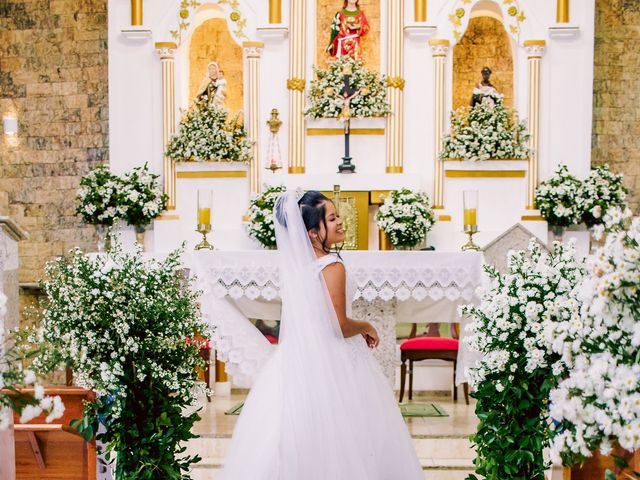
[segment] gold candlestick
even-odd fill
[[[469,236],[468,242],[462,247],[462,251],[472,250],[479,251],[480,247],[473,242],[473,235],[478,232],[477,223],[478,193],[477,191],[471,191],[467,190],[463,192],[464,233]]]
[[[464,225],[464,233],[468,235],[469,239],[467,243],[462,247],[462,251],[472,250],[479,251],[480,247],[473,242],[473,235],[478,232],[477,225]]]
[[[207,234],[211,232],[212,228],[211,229],[211,224],[198,224],[196,231],[204,236],[201,242],[195,246],[195,250],[201,250],[203,249],[214,250],[213,245],[208,242],[207,238]]]
[[[200,250],[205,249],[212,250],[214,249],[213,245],[208,242],[207,238],[207,234],[211,232],[212,229],[211,224],[211,213],[213,192],[210,190],[197,190],[197,232],[203,235],[203,238],[201,242],[195,246],[195,250]]]

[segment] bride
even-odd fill
[[[369,349],[377,346],[379,339],[375,328],[368,322],[351,319],[351,304],[355,286],[350,283],[339,253],[331,252],[330,246],[342,242],[345,238],[341,220],[333,203],[319,192],[310,191],[302,195],[287,191],[277,200],[274,212],[277,244],[280,258],[280,290],[282,301],[280,343],[264,366],[250,392],[236,426],[222,476],[226,480],[422,480],[424,476],[407,430],[388,383]]]

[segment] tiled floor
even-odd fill
[[[467,437],[476,430],[477,420],[474,413],[474,404],[467,406],[462,399],[453,404],[450,396],[429,396],[417,394],[413,402],[422,402],[431,401],[437,403],[445,409],[449,417],[406,418],[406,422],[419,458],[425,472],[425,479],[434,480],[464,480],[472,470],[473,451]],[[195,427],[195,432],[201,437],[189,442],[188,454],[199,453],[203,459],[193,470],[192,475],[193,480],[216,480],[216,475],[223,463],[237,417],[224,415],[224,412],[245,398],[245,393],[234,392],[230,397],[213,397],[211,403],[207,403],[201,413],[202,419]]]

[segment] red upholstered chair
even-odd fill
[[[430,359],[435,359],[449,361],[453,361],[453,379],[454,383],[453,398],[457,402],[457,387],[455,384],[457,365],[457,357],[459,345],[459,340],[455,338],[433,337],[423,336],[410,338],[401,343],[400,347],[401,351],[401,383],[400,388],[399,401],[402,402],[404,395],[407,370],[407,360],[409,363],[409,379],[408,398],[412,401],[413,376],[414,362]],[[468,393],[468,384],[464,382],[463,387],[466,404],[469,404]]]
[[[265,335],[266,339],[273,345],[274,344],[278,344],[278,338],[274,337],[276,336],[268,335],[269,334]]]

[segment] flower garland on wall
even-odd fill
[[[459,108],[452,113],[450,132],[443,139],[443,149],[440,155],[440,159],[459,159],[471,161],[477,161],[493,159],[527,159],[531,152],[527,144],[529,137],[526,131],[526,122],[514,122],[515,111],[505,107],[501,97],[484,97],[481,103],[472,108],[467,106]]]
[[[312,81],[308,97],[309,107],[304,114],[310,118],[337,118],[344,114],[345,100],[339,93],[343,89],[345,72],[349,72],[350,86],[358,92],[349,101],[348,109],[350,118],[379,117],[387,116],[390,112],[390,106],[387,100],[387,87],[385,77],[366,68],[362,60],[355,60],[347,55],[330,61],[327,69],[314,68],[316,78]]]
[[[247,139],[247,132],[237,116],[230,120],[228,118],[228,112],[212,103],[205,96],[186,112],[180,122],[178,133],[173,136],[167,148],[166,155],[177,162],[186,161],[212,161],[249,163],[252,158],[252,146],[254,142]]]
[[[606,218],[606,228],[611,231],[604,246],[588,258],[588,273],[576,292],[582,302],[580,318],[575,321],[568,319],[552,333],[554,349],[560,355],[569,372],[550,394],[550,414],[558,423],[552,446],[552,455],[556,461],[562,460],[565,465],[577,465],[596,450],[600,450],[603,455],[610,455],[616,444],[622,447],[615,452],[618,466],[626,467],[630,454],[640,448],[640,361],[638,352],[640,348],[640,217],[633,218],[627,230],[619,230],[618,218],[625,216],[620,209],[612,209]],[[625,478],[640,478],[639,473],[627,473]],[[616,475],[609,471],[606,479],[616,479]]]
[[[273,213],[276,201],[282,192],[287,191],[284,185],[279,186],[267,186],[264,191],[258,194],[254,194],[251,199],[248,214],[247,232],[249,236],[255,239],[266,248],[276,248],[275,227]]]
[[[204,363],[199,354],[200,343],[195,339],[206,335],[207,326],[200,320],[198,312],[198,292],[193,289],[192,280],[184,278],[179,251],[169,254],[164,261],[145,261],[139,248],[130,254],[124,253],[120,244],[116,242],[110,255],[92,257],[75,248],[67,258],[60,258],[48,264],[43,289],[47,297],[47,304],[42,314],[40,331],[32,340],[38,340],[46,347],[34,361],[34,367],[46,372],[66,364],[73,370],[77,384],[96,393],[96,400],[85,405],[84,420],[72,423],[89,441],[102,425],[106,430],[97,436],[116,457],[115,474],[116,478],[139,478],[138,473],[144,469],[144,478],[185,478],[191,465],[200,459],[196,456],[184,456],[183,443],[196,436],[191,431],[199,416],[197,412],[184,412],[196,401],[197,369]]]
[[[428,196],[422,192],[415,192],[405,188],[397,191],[392,191],[384,201],[376,215],[376,220],[379,228],[387,234],[392,245],[397,248],[402,247],[410,248],[414,247],[425,239],[427,233],[435,222],[434,212],[431,208]]]
[[[556,384],[558,376],[563,373],[560,355],[551,353],[545,332],[553,329],[557,322],[579,322],[579,306],[574,294],[574,287],[582,279],[583,267],[576,259],[574,246],[555,243],[552,252],[545,253],[536,241],[532,239],[527,251],[509,252],[508,271],[504,276],[488,265],[485,270],[491,279],[491,288],[482,294],[480,306],[463,306],[460,312],[471,316],[472,322],[465,328],[471,333],[465,340],[472,350],[482,353],[482,360],[469,371],[470,384],[475,390],[471,395],[477,399],[476,413],[480,420],[476,432],[472,437],[477,453],[474,463],[476,473],[484,478],[506,480],[526,479],[543,480],[548,463],[544,459],[543,450],[549,443],[548,417],[546,408],[550,391]],[[469,479],[479,480],[477,476],[470,475]]]

